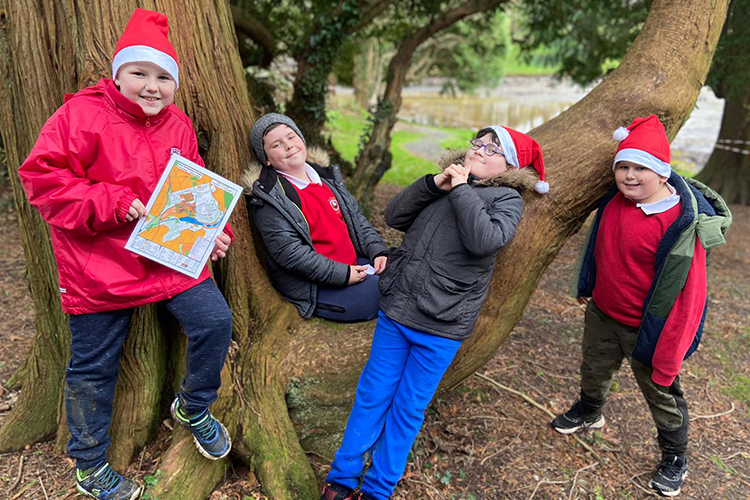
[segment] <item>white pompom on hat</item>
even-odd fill
[[[169,28],[167,17],[160,13],[136,8],[115,48],[112,67],[112,78],[116,79],[119,68],[125,64],[135,62],[150,62],[155,64],[171,75],[177,87],[179,86],[179,66],[176,51],[168,39]]]
[[[633,120],[627,128],[621,127],[614,132],[613,139],[620,141],[613,165],[613,171],[618,161],[628,161],[649,168],[662,177],[670,177],[672,172],[670,165],[670,147],[664,127],[656,115],[645,117],[639,117]]]

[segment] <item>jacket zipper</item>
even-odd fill
[[[149,138],[146,132],[146,128],[150,128],[151,126],[150,118],[146,118],[145,123],[145,128],[141,129],[142,134],[147,145],[151,155],[154,174],[158,184],[159,175],[158,174],[158,166],[156,162],[156,157],[152,146]],[[159,275],[159,273],[155,273],[157,280],[162,287],[168,299],[172,299],[172,295],[167,288]]]

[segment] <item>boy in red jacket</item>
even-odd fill
[[[697,347],[701,337],[707,302],[707,249],[724,242],[723,232],[732,220],[724,201],[714,192],[693,179],[684,179],[670,170],[670,147],[664,127],[655,115],[635,119],[627,129],[619,128],[614,138],[621,141],[614,163],[615,184],[602,201],[583,253],[577,287],[578,302],[588,302],[585,319],[580,398],[569,411],[556,417],[551,425],[560,433],[570,434],[586,428],[599,429],[605,424],[602,409],[614,375],[626,356],[629,360],[634,374],[655,421],[662,458],[650,487],[663,496],[677,496],[687,473],[688,411],[678,373],[682,363]]]
[[[221,372],[231,339],[232,319],[228,305],[211,278],[208,266],[196,280],[124,249],[135,220],[146,214],[144,203],[149,199],[172,153],[177,153],[203,166],[191,120],[172,103],[178,84],[177,54],[168,39],[168,20],[163,14],[136,9],[115,49],[111,80],[103,79],[97,84],[66,98],[64,105],[46,122],[30,155],[18,171],[29,199],[49,225],[58,266],[62,308],[70,316],[71,356],[66,373],[65,399],[67,422],[71,435],[67,450],[77,463],[77,489],[86,496],[109,500],[134,499],[141,493],[139,484],[114,472],[107,463],[108,433],[122,347],[129,330],[134,307],[160,301],[179,320],[188,338],[186,373],[171,407],[174,418],[192,431],[198,451],[212,460],[226,456],[232,446],[227,432],[207,408],[217,398]],[[224,257],[233,237],[229,227],[216,240],[211,260]]]

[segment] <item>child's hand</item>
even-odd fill
[[[365,279],[367,275],[365,271],[366,271],[366,266],[354,265],[350,266],[350,274],[349,278],[348,285],[356,284],[361,282]]]
[[[434,175],[433,178],[436,186],[440,189],[444,191],[450,190],[451,186],[450,181],[450,177],[444,172]]]
[[[131,204],[128,211],[126,218],[127,221],[132,221],[140,218],[146,215],[146,208],[140,200],[137,197]]]
[[[385,269],[387,258],[386,256],[380,256],[375,258],[373,264],[374,264],[375,274],[378,275]]]
[[[581,305],[587,305],[590,299],[590,297],[577,297],[577,302]]]
[[[471,165],[464,167],[457,164],[452,164],[443,172],[450,177],[451,187],[455,187],[458,185],[468,182],[468,177],[471,171]]]
[[[211,260],[215,261],[226,256],[226,252],[231,244],[231,240],[230,236],[223,232],[215,238],[215,246],[211,254]]]

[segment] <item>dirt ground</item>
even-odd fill
[[[658,458],[655,429],[629,368],[621,369],[604,413],[608,423],[604,429],[580,436],[588,449],[571,437],[558,434],[549,427],[550,415],[567,410],[577,396],[583,311],[567,293],[575,260],[583,236],[579,233],[565,245],[542,279],[524,315],[499,353],[485,367],[455,390],[443,395],[431,406],[394,499],[444,500],[545,499],[641,499],[652,496],[647,487]],[[683,367],[682,378],[691,414],[690,473],[680,498],[733,500],[750,499],[750,207],[736,207],[727,244],[711,253],[710,306],[702,348]],[[30,347],[34,331],[34,313],[25,278],[25,262],[8,193],[0,186],[0,381],[5,383],[21,364]],[[75,499],[72,460],[52,452],[51,443],[39,443],[19,452],[0,455],[0,499]],[[237,461],[210,500],[245,500],[262,498],[256,479]],[[126,473],[146,483],[157,480],[158,457],[169,431],[163,429],[160,437],[142,452]],[[0,426],[18,394],[0,385]],[[313,455],[312,459],[321,481],[327,471],[328,461]],[[395,189],[386,185],[378,189],[378,199],[386,199]]]

